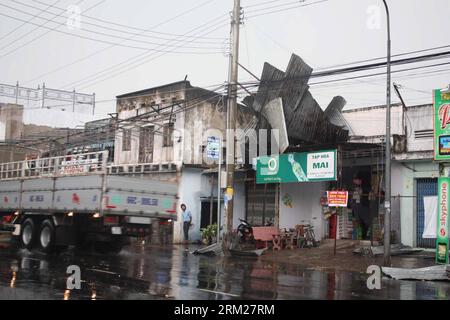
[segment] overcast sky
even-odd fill
[[[222,84],[227,80],[228,62],[225,49],[229,32],[229,13],[233,4],[233,0],[128,0],[1,0],[0,5],[0,83],[13,84],[19,81],[21,85],[35,88],[45,82],[48,88],[67,89],[96,94],[98,103],[95,118],[104,118],[108,112],[115,112],[115,96],[121,94],[181,80],[187,75],[193,85],[211,88]],[[266,61],[284,70],[292,53],[296,53],[315,69],[386,56],[386,33],[384,8],[381,0],[307,0],[302,5],[292,0],[241,0],[245,19],[241,31],[240,62],[259,76]],[[450,0],[389,0],[392,24],[392,53],[397,54],[449,45]],[[324,109],[334,95],[342,95],[348,102],[348,108],[385,104],[385,76],[355,80],[312,85],[311,92]],[[403,85],[402,93],[408,105],[432,102],[431,89],[444,87],[450,83],[450,66],[440,66],[393,74],[393,81]],[[26,121],[43,124],[80,126],[84,121],[92,120],[92,115],[73,115],[69,110],[54,112],[35,110],[27,114]],[[76,16],[65,11],[75,3],[84,12],[78,29]],[[241,69],[240,82],[255,80]],[[426,65],[448,63],[450,59],[426,61]],[[412,54],[417,55],[450,50],[446,48]],[[397,66],[393,70],[419,66],[423,64]],[[326,81],[332,78],[316,78],[310,82]],[[356,76],[364,73],[341,75],[337,78]],[[115,23],[108,24],[91,17]],[[398,102],[397,97],[393,94],[393,102]],[[383,68],[371,72],[384,72]],[[187,43],[186,35],[191,37]],[[401,56],[392,59],[409,57]]]

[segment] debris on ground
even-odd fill
[[[449,266],[442,265],[434,266],[416,269],[396,268],[382,267],[382,272],[388,276],[394,279],[401,280],[412,280],[443,281],[450,281],[449,272],[448,273]]]
[[[218,243],[213,244],[203,248],[197,249],[196,250],[192,252],[192,254],[196,254],[215,255],[223,255],[223,244],[222,242],[218,242]]]
[[[263,248],[265,249],[251,250],[243,250],[231,249],[229,250],[231,255],[233,256],[248,257],[258,257],[262,255],[267,249],[268,248]]]
[[[355,254],[360,255],[365,255],[363,256],[369,255],[376,256],[385,254],[384,253],[384,246],[362,246],[353,250],[354,255]],[[424,250],[419,248],[414,248],[400,244],[393,244],[395,245],[391,245],[391,256],[410,254],[421,252]]]

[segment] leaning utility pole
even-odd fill
[[[384,266],[390,267],[391,261],[390,256],[391,234],[391,161],[391,144],[390,140],[391,136],[391,112],[390,108],[391,100],[391,48],[390,25],[390,20],[389,9],[386,0],[383,0],[386,12],[387,20],[387,88],[386,97],[387,101],[386,106],[386,146],[385,155],[386,159],[385,172],[385,181],[386,185],[385,200],[384,234]]]
[[[231,56],[230,81],[228,85],[228,97],[227,120],[226,145],[226,163],[227,181],[225,213],[226,213],[226,229],[227,233],[232,233],[233,217],[234,187],[235,159],[235,134],[236,124],[237,102],[238,67],[239,49],[239,45],[240,17],[241,13],[240,0],[234,0],[234,5],[231,24],[231,38],[232,44]]]

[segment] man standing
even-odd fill
[[[188,234],[189,230],[192,220],[192,216],[190,211],[186,210],[186,205],[184,204],[181,205],[182,213],[183,224],[184,238],[186,244],[188,241]]]

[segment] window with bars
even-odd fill
[[[275,210],[276,202],[275,204],[276,188],[277,184],[258,184],[254,183],[247,183],[246,192],[247,192],[246,215],[246,220],[251,224],[255,226],[264,226],[267,222],[272,221],[273,223],[275,216]]]
[[[173,145],[173,137],[174,127],[174,123],[168,123],[164,125],[163,132],[163,147],[172,147]]]
[[[124,131],[123,129],[122,146],[122,151],[131,151],[131,137],[132,133],[131,129],[125,129]]]

